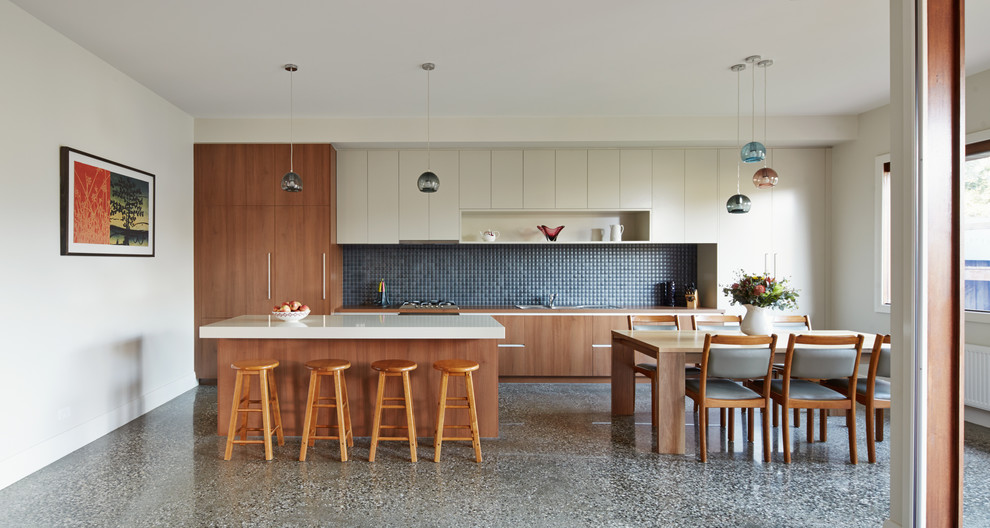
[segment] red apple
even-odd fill
[[[306,306],[305,304],[300,306],[299,311],[305,312],[310,310],[310,309],[307,304]]]
[[[289,305],[285,304],[280,309],[280,311],[286,313],[291,312],[291,307],[290,309]]]
[[[281,310],[281,306],[274,306],[272,310],[273,312],[277,312]]]
[[[292,301],[291,301],[290,305],[293,311],[298,311],[302,305],[302,303],[298,301],[294,300]]]

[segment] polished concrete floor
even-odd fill
[[[889,440],[878,445],[878,464],[866,464],[863,414],[858,412],[861,464],[850,465],[843,417],[830,418],[828,443],[806,444],[803,432],[794,434],[793,464],[784,465],[777,437],[773,462],[763,463],[761,448],[745,442],[745,426],[737,421],[736,442],[725,442],[725,429],[712,425],[708,464],[696,460],[697,438],[689,425],[687,455],[654,455],[648,410],[648,385],[638,386],[636,417],[611,418],[608,384],[504,384],[500,386],[501,438],[483,441],[484,463],[474,463],[470,443],[445,443],[442,462],[431,462],[431,439],[420,438],[420,462],[408,462],[408,445],[394,441],[380,445],[376,463],[367,462],[369,439],[357,438],[351,461],[341,464],[336,443],[325,441],[310,449],[307,462],[298,463],[299,438],[288,438],[271,462],[264,462],[259,446],[239,447],[229,463],[222,460],[224,441],[216,435],[216,388],[199,387],[5,489],[0,491],[0,526],[628,526],[877,527],[888,516]],[[990,526],[990,430],[967,424],[965,504],[966,526]]]

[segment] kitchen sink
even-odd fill
[[[534,304],[517,304],[516,307],[520,309],[546,309],[550,308],[550,307],[546,305]]]

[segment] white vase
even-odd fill
[[[774,319],[771,308],[760,307],[749,304],[745,304],[746,312],[741,322],[740,329],[745,335],[770,335],[773,330],[773,323]]]

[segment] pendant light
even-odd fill
[[[753,177],[753,182],[756,187],[762,189],[773,188],[777,183],[779,178],[777,172],[773,169],[767,166],[767,160],[764,156],[764,167],[756,171]],[[757,66],[763,69],[764,75],[764,146],[767,142],[767,95],[766,69],[773,65],[773,61],[769,59],[758,61]]]
[[[301,177],[293,170],[293,86],[292,82],[293,78],[293,72],[297,71],[298,67],[294,64],[285,64],[284,69],[289,72],[290,76],[290,171],[283,176],[281,182],[281,190],[288,192],[301,192],[303,189]]]
[[[428,157],[427,166],[427,170],[420,175],[417,181],[418,190],[425,193],[433,193],[438,191],[439,185],[439,179],[437,175],[431,171],[430,148],[430,73],[435,67],[434,63],[424,63],[421,68],[427,72],[427,151]]]
[[[727,212],[731,214],[744,214],[750,211],[751,205],[751,200],[740,192],[740,172],[739,161],[737,161],[737,193],[729,198],[726,203]],[[736,145],[738,148],[740,141],[740,135],[739,131],[740,127],[740,72],[746,68],[745,64],[737,64],[730,67],[729,69],[737,74],[737,136]]]
[[[753,89],[752,96],[752,134],[753,140],[742,147],[740,154],[742,161],[749,163],[764,161],[766,153],[765,146],[759,142],[755,140],[755,66],[762,58],[758,55],[754,55],[745,58],[745,62],[750,64],[754,68],[752,80]]]

